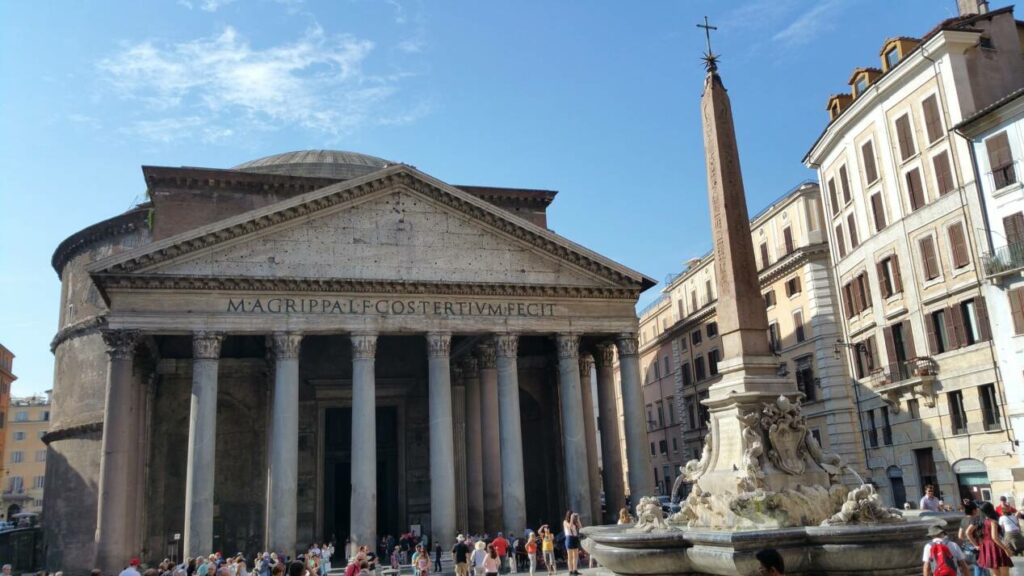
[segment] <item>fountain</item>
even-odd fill
[[[719,364],[720,380],[710,388],[709,398],[702,402],[710,409],[709,431],[700,460],[689,461],[679,472],[694,486],[681,511],[666,519],[656,498],[641,498],[637,506],[638,522],[632,526],[597,526],[584,529],[584,546],[606,569],[621,575],[708,574],[756,574],[755,552],[768,546],[778,549],[785,559],[787,574],[859,574],[896,575],[921,573],[920,556],[927,530],[936,520],[905,520],[900,512],[883,506],[872,485],[866,483],[836,455],[823,451],[807,428],[796,383],[777,376],[767,337],[767,319],[758,280],[730,104],[709,42],[704,59],[707,70],[701,104],[718,293],[717,315],[725,357]],[[857,479],[859,486],[851,490],[841,481],[845,473]]]

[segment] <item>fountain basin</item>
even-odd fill
[[[754,554],[765,547],[777,548],[784,558],[787,575],[867,575],[890,576],[917,575],[921,573],[921,556],[924,544],[928,541],[927,528],[944,522],[938,518],[924,518],[892,524],[845,526],[816,526],[763,530],[730,531],[683,528],[642,533],[626,531],[631,526],[594,526],[583,529],[583,547],[605,568],[616,574],[653,576],[658,575],[704,574],[728,576],[757,574],[759,565]]]

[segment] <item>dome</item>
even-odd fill
[[[343,180],[356,178],[383,168],[394,163],[377,157],[352,152],[332,150],[304,150],[273,155],[246,162],[232,168],[240,171],[256,173],[329,178]]]

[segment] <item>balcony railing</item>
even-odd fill
[[[914,379],[931,377],[937,374],[938,365],[931,357],[919,357],[907,361],[891,363],[876,369],[872,374],[871,382],[874,387],[884,386]]]
[[[1018,270],[1024,267],[1024,242],[1017,242],[996,249],[992,252],[983,254],[983,260],[986,276],[993,276]]]

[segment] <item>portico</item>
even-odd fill
[[[146,490],[160,510],[145,514],[141,547],[155,552],[172,532],[183,531],[184,556],[254,547],[289,552],[327,538],[373,545],[382,535],[418,527],[436,541],[449,544],[460,531],[495,533],[557,522],[567,508],[579,512],[585,524],[599,522],[601,490],[610,504],[622,502],[623,472],[616,446],[599,473],[597,459],[619,435],[610,368],[614,349],[621,372],[630,493],[652,492],[637,350],[635,300],[652,281],[485,201],[401,164],[171,235],[91,264],[87,270],[108,306],[104,332],[110,350],[109,391],[138,388],[142,357],[155,366],[141,393],[117,398],[118,408],[146,414],[151,444],[144,453],[115,453],[121,466],[159,459],[182,474],[149,475]],[[99,509],[125,512],[125,475],[102,467]],[[116,528],[100,522],[96,540],[110,561],[137,548],[130,537],[118,544]],[[107,418],[103,438],[133,434],[138,420]],[[597,394],[590,393],[593,359],[597,359]]]

